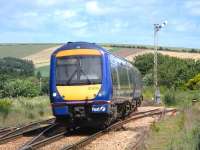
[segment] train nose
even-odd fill
[[[57,90],[60,95],[62,96],[63,100],[71,100],[69,101],[75,100],[73,101],[78,100],[90,100],[95,98],[99,92],[101,88],[101,84],[96,84],[92,85],[87,85],[71,86],[57,86]]]

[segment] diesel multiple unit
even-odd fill
[[[142,87],[140,73],[133,65],[126,60],[120,57],[114,55],[105,49],[93,43],[81,42],[69,42],[59,48],[51,55],[50,70],[50,96],[53,113],[57,120],[57,121],[68,124],[72,124],[78,126],[88,126],[103,127],[118,119],[127,115],[134,110],[140,105],[142,98]]]

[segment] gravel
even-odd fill
[[[17,139],[4,144],[0,145],[0,150],[17,150],[18,149],[24,144],[28,141],[31,140],[32,137],[21,137]]]

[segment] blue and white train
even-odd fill
[[[50,96],[53,113],[59,123],[60,122],[64,123],[67,125],[85,126],[102,127],[107,126],[118,119],[127,115],[134,110],[141,104],[142,98],[142,84],[140,71],[125,59],[114,55],[107,50],[94,43],[80,42],[69,42],[56,50],[51,56],[50,69]]]

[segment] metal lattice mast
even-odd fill
[[[159,25],[155,24],[154,25],[154,75],[153,73],[154,77],[154,90],[157,91],[158,85],[157,70],[157,65],[158,67],[157,62],[157,48],[158,44],[157,46],[158,42],[158,38],[157,35],[158,37],[157,33],[158,31],[157,26]]]
[[[154,96],[154,100],[156,103],[160,103],[160,91],[158,85],[158,61],[157,56],[158,40],[158,31],[167,24],[167,21],[166,21],[160,25],[158,24],[154,24],[154,75],[153,73],[154,77],[154,89],[155,91]]]

